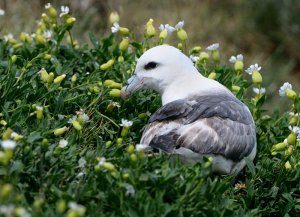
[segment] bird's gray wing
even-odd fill
[[[181,112],[180,115],[170,116],[168,113],[168,109],[164,109],[168,104],[160,108],[159,117],[168,117],[164,119],[153,118],[151,125],[155,127],[147,129],[152,131],[152,139],[148,140],[150,146],[161,149],[167,152],[171,152],[177,148],[184,147],[201,154],[215,154],[223,156],[234,161],[239,161],[244,157],[249,155],[256,145],[256,137],[255,126],[251,115],[247,107],[241,102],[232,96],[228,95],[212,95],[210,96],[200,96],[195,99],[197,103],[191,103],[191,100],[186,99],[184,103],[177,103],[176,106],[178,111],[190,111],[187,113]],[[173,129],[169,128],[165,133],[160,129],[166,121],[170,122],[175,121],[182,124],[174,125]],[[148,133],[144,131],[144,136]]]

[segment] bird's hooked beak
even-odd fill
[[[140,89],[144,86],[144,80],[145,79],[141,78],[135,74],[130,78],[129,78],[127,82],[129,84],[125,86],[121,89],[121,96],[123,99],[127,99],[136,91]]]

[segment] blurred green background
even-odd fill
[[[59,11],[60,5],[68,5],[73,16],[78,19],[74,29],[74,36],[83,44],[88,43],[88,33],[92,32],[99,38],[110,34],[110,26],[108,19],[110,12],[117,11],[121,16],[120,25],[129,28],[139,39],[143,35],[144,25],[150,18],[154,18],[154,25],[158,28],[160,23],[174,25],[181,20],[185,21],[185,28],[189,36],[188,46],[199,45],[205,47],[212,43],[220,42],[223,59],[227,61],[231,55],[243,54],[245,59],[246,67],[256,62],[263,66],[262,73],[264,80],[264,84],[271,99],[275,96],[278,100],[278,88],[286,81],[291,82],[298,91],[300,84],[300,0],[253,0],[249,1],[237,0],[166,0],[162,1],[140,0],[61,0],[57,1],[33,0],[0,0],[0,7],[6,11],[5,15],[0,17],[0,34],[13,33],[16,37],[23,31],[31,33],[36,27],[36,22],[44,11],[44,5],[50,1]]]

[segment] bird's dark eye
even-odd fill
[[[150,62],[148,63],[144,66],[145,71],[146,70],[150,70],[153,69],[157,67],[158,63],[154,62]]]

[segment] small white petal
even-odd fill
[[[17,145],[15,141],[11,140],[3,140],[1,143],[3,149],[14,149],[16,146]]]
[[[180,21],[175,25],[175,29],[178,29],[176,30],[183,28],[184,24],[184,21]]]
[[[68,145],[68,141],[64,139],[61,139],[59,142],[59,146],[60,148],[64,148]]]
[[[206,48],[206,49],[210,51],[215,50],[217,50],[219,47],[219,43],[215,43],[211,45]]]
[[[238,59],[234,56],[231,56],[229,60],[230,63],[235,63],[237,60]]]
[[[5,15],[5,11],[4,10],[0,8],[0,16],[1,16]]]
[[[125,120],[127,119],[122,119],[121,122],[120,126],[127,127],[128,127],[132,126],[133,122],[131,121]]]

